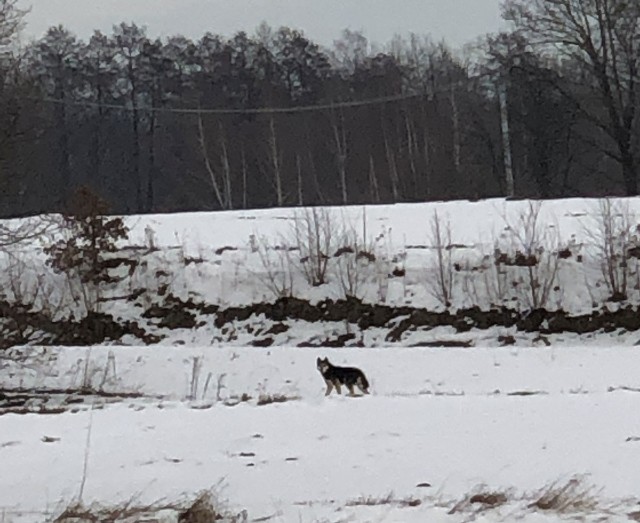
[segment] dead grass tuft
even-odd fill
[[[257,401],[257,406],[262,406],[271,404],[276,403],[283,403],[289,401],[293,401],[301,399],[299,396],[287,396],[283,394],[279,394],[260,394]]]
[[[134,506],[132,502],[127,502],[116,506],[107,507],[97,504],[93,504],[89,506],[85,506],[81,503],[75,503],[69,506],[59,515],[53,521],[53,523],[135,523],[142,521],[153,520],[160,513],[167,510],[171,510],[171,507],[157,505],[139,506]]]
[[[415,507],[421,505],[422,501],[416,498],[403,498],[401,499],[395,498],[393,492],[389,492],[387,495],[379,497],[369,496],[363,496],[347,502],[346,506],[350,507],[367,506],[396,505],[402,507]]]
[[[213,523],[223,519],[223,517],[218,511],[216,507],[216,500],[211,492],[204,492],[199,495],[191,506],[181,512],[178,517],[178,523]]]
[[[178,523],[247,523],[247,514],[245,510],[237,514],[229,513],[220,502],[214,491],[208,490],[200,493],[192,501],[163,504],[140,505],[131,500],[115,506],[109,506],[97,504],[86,506],[81,503],[74,503],[70,505],[51,522],[53,523],[138,523],[145,522],[174,521]]]
[[[505,494],[500,492],[495,492],[491,493],[478,494],[474,495],[469,499],[469,503],[474,504],[478,503],[490,506],[498,506],[507,503],[507,498]]]
[[[486,486],[482,485],[475,488],[474,491],[458,502],[448,511],[448,514],[454,514],[470,510],[474,512],[480,512],[498,507],[507,503],[511,497],[511,492],[507,491],[494,490],[488,489]]]
[[[534,501],[527,506],[533,508],[545,511],[552,511],[560,513],[579,512],[591,511],[597,509],[599,504],[597,498],[598,490],[591,485],[587,484],[580,478],[574,477],[564,484],[554,483],[538,491],[533,494]]]

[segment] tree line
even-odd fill
[[[636,195],[640,142],[638,65],[640,52],[640,5],[622,0],[506,0],[502,16],[511,23],[511,31],[489,36],[456,54],[444,43],[420,36],[396,37],[383,46],[372,46],[363,34],[346,30],[330,49],[317,45],[298,30],[261,25],[252,36],[241,31],[229,38],[207,33],[196,41],[182,36],[154,39],[139,25],[121,23],[109,35],[97,31],[85,42],[60,25],[24,47],[15,46],[23,15],[15,0],[0,0],[0,206],[2,216],[61,211],[77,186],[88,186],[119,213],[162,212],[328,204],[386,203],[500,196],[552,198],[573,196]]]

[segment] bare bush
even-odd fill
[[[631,214],[627,203],[606,198],[599,200],[595,218],[589,223],[584,225],[585,234],[595,249],[599,267],[610,294],[609,299],[616,301],[622,301],[627,299],[630,271],[630,262],[633,255],[637,253],[636,259],[640,257],[640,246],[637,239],[633,233],[638,231],[632,223]]]
[[[293,296],[294,286],[298,275],[311,286],[315,287],[326,284],[331,278],[338,283],[345,296],[362,298],[366,281],[374,277],[380,269],[376,252],[378,239],[372,240],[367,237],[366,214],[362,215],[362,233],[355,224],[345,225],[347,219],[326,208],[309,208],[301,211],[296,211],[289,231],[281,236],[277,245],[271,245],[267,238],[252,235],[250,241],[251,251],[258,254],[264,274],[260,272],[262,284],[277,298]]]
[[[46,215],[32,217],[0,221],[0,251],[5,252],[10,249],[42,239],[59,228],[59,223],[54,217]]]
[[[335,271],[342,290],[346,297],[362,299],[366,283],[374,279],[379,272],[379,257],[377,241],[368,238],[367,231],[366,211],[363,211],[361,232],[355,225],[343,225],[339,242],[340,246],[333,256],[335,260]]]
[[[8,306],[4,308],[4,319],[0,328],[2,339],[0,343],[0,348],[6,348],[18,344],[25,344],[42,341],[47,337],[42,327],[52,320],[58,319],[64,314],[66,297],[55,284],[55,278],[40,267],[27,261],[26,256],[19,253],[7,257],[7,264],[4,268],[5,275],[3,291],[0,291],[1,296]]]
[[[314,207],[295,212],[291,231],[292,243],[299,249],[298,266],[310,286],[319,286],[327,283],[329,259],[332,253],[340,247],[338,243],[341,230],[341,225],[335,214],[330,209]]]
[[[494,254],[483,257],[483,267],[481,271],[484,291],[489,302],[488,306],[503,306],[508,299],[509,293],[508,271],[499,263]],[[494,243],[494,253],[500,252],[499,243],[496,239]]]
[[[295,274],[296,270],[294,265],[292,247],[286,244],[274,245],[270,245],[269,240],[265,237],[256,238],[252,235],[251,247],[252,251],[258,254],[262,270],[259,275],[261,284],[276,298],[293,297],[294,292]]]
[[[5,273],[7,277],[5,289],[5,298],[10,303],[21,306],[30,311],[39,311],[49,318],[55,320],[60,316],[64,308],[66,296],[62,282],[56,282],[54,275],[49,273],[40,266],[28,262],[26,256],[21,254],[16,254],[9,258],[8,264],[5,268]]]
[[[506,227],[500,241],[497,242],[494,254],[494,262],[496,266],[496,291],[503,294],[505,287],[505,281],[499,279],[506,275],[507,279],[506,284],[513,289],[519,303],[530,309],[544,308],[548,305],[552,290],[556,287],[560,260],[557,253],[560,242],[559,234],[556,225],[547,226],[540,221],[540,213],[543,203],[530,201],[525,211],[521,212],[516,223],[511,223],[507,217],[503,216]]]
[[[435,268],[435,279],[428,277],[427,282],[429,292],[446,307],[450,307],[452,302],[454,275],[454,269],[452,255],[452,233],[450,221],[442,222],[438,213],[434,211],[430,223],[430,230],[429,241],[431,246],[435,252],[436,263]]]

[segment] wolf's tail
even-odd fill
[[[370,386],[368,381],[363,372],[359,378],[363,389],[368,390],[369,386]]]

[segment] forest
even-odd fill
[[[549,198],[638,194],[638,164],[640,160],[639,82],[640,48],[640,4],[618,0],[505,0],[501,11],[511,30],[482,37],[457,51],[424,35],[398,36],[383,44],[370,43],[364,34],[347,30],[328,48],[307,39],[302,28],[260,26],[251,34],[241,31],[229,37],[206,33],[196,40],[177,35],[157,40],[141,24],[121,23],[108,34],[96,32],[85,42],[62,26],[52,27],[41,38],[22,45],[17,44],[25,15],[14,0],[0,0],[0,216],[9,217],[63,211],[77,187],[88,187],[108,203],[112,212],[123,214],[319,205],[369,204],[497,197]]]

